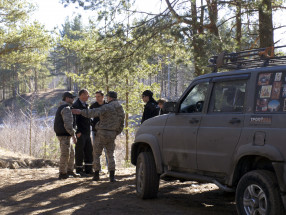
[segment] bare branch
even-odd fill
[[[192,22],[191,21],[187,19],[182,17],[178,14],[177,13],[174,9],[172,5],[169,0],[165,0],[168,6],[168,7],[172,14],[179,22],[184,23],[190,25],[192,25]],[[173,4],[175,2],[174,0]]]

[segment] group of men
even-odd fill
[[[115,142],[116,136],[122,132],[124,124],[124,112],[122,107],[117,100],[117,93],[113,91],[107,92],[107,102],[105,102],[102,91],[95,92],[96,102],[90,106],[86,103],[89,98],[89,93],[85,88],[79,91],[78,99],[74,102],[75,96],[69,92],[65,92],[56,113],[54,124],[54,130],[60,142],[60,151],[61,149],[59,172],[59,179],[66,179],[69,177],[84,177],[93,176],[94,181],[99,181],[99,173],[101,169],[100,158],[103,150],[105,150],[108,167],[110,181],[115,182],[115,162],[114,158]],[[141,123],[150,118],[164,113],[162,108],[165,100],[161,99],[156,102],[153,97],[153,93],[149,90],[142,92],[142,100],[146,103],[142,118]],[[90,127],[92,127],[92,137],[93,141],[91,141],[91,134]],[[71,140],[76,145],[74,150]],[[76,172],[74,174],[74,159]]]
[[[105,149],[108,163],[109,178],[111,182],[115,182],[115,163],[114,158],[115,140],[116,136],[122,132],[124,124],[124,112],[122,107],[117,100],[117,93],[113,91],[109,91],[107,94],[107,104],[104,100],[104,94],[100,91],[96,91],[96,102],[89,107],[87,103],[86,103],[89,97],[89,92],[85,89],[79,91],[78,99],[74,102],[75,96],[69,92],[64,92],[62,101],[59,106],[55,116],[54,127],[55,132],[60,142],[60,148],[61,152],[59,170],[59,179],[66,179],[69,177],[82,177],[93,176],[93,180],[98,181],[101,168],[100,159],[103,149]],[[90,126],[92,126],[92,133],[93,141],[91,141],[90,132]],[[75,151],[70,140],[72,140],[75,145]],[[76,173],[74,173],[74,159],[75,161],[75,165]]]

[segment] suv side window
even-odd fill
[[[182,102],[180,106],[180,108],[179,112],[184,113],[202,112],[203,107],[207,93],[209,82],[203,82],[196,85],[192,89]]]
[[[244,107],[244,103],[246,84],[246,80],[240,80],[236,81],[228,81],[218,82],[214,83],[213,93],[212,93],[210,106],[209,111],[210,112],[242,112]]]

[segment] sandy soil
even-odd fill
[[[103,171],[99,182],[92,181],[91,178],[70,178],[66,180],[57,180],[58,168],[24,169],[6,169],[0,169],[0,214],[95,214],[154,214],[158,215],[163,214],[191,214],[195,215],[200,214],[207,215],[236,214],[234,199],[234,194],[226,193],[220,190],[213,184],[199,184],[195,182],[186,182],[182,183],[178,181],[169,182],[161,181],[157,199],[147,200],[142,200],[136,197],[135,188],[135,168],[130,168],[120,169],[116,171],[116,176],[117,182],[111,183],[108,180],[108,175]]]

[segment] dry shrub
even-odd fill
[[[59,145],[53,130],[53,117],[46,117],[38,118],[34,116],[29,119],[25,116],[21,116],[10,113],[3,121],[3,124],[0,129],[0,135],[5,138],[0,138],[0,146],[9,150],[13,152],[17,152],[30,155],[39,158],[53,159],[58,158],[59,152]]]
[[[21,153],[29,155],[31,149],[31,155],[37,158],[52,159],[59,159],[60,153],[59,142],[54,132],[53,127],[54,116],[42,117],[41,118],[34,116],[31,118],[27,117],[24,115],[17,115],[9,112],[3,122],[4,122],[0,127],[0,134],[2,138],[0,138],[0,147],[4,148],[10,151],[17,153]],[[116,143],[115,154],[116,167],[120,168],[123,167],[130,167],[130,161],[125,161],[126,153],[126,145],[125,136],[122,132],[122,134],[118,135],[115,142]],[[106,169],[106,159],[105,154],[103,151],[101,158],[102,169]],[[131,135],[129,142],[129,154],[130,152],[130,146],[132,142],[133,137]],[[130,154],[129,157],[130,160]]]

